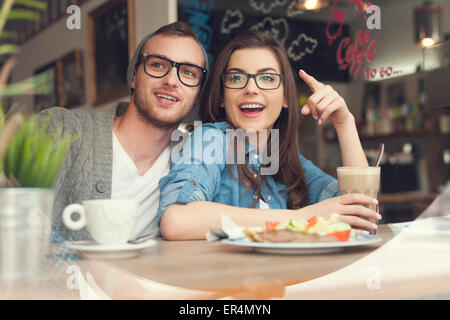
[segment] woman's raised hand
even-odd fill
[[[317,119],[319,126],[329,118],[334,125],[344,124],[348,119],[352,119],[353,115],[349,111],[344,99],[330,86],[322,83],[318,81],[303,70],[299,70],[299,74],[300,76],[310,88],[312,90],[312,94],[309,98],[307,103],[302,107],[301,111],[303,115],[311,114],[316,121]]]
[[[377,229],[377,225],[368,221],[367,218],[378,220],[381,219],[381,215],[374,211],[363,206],[364,204],[369,205],[379,204],[377,200],[371,197],[361,194],[347,194],[327,199],[299,210],[307,209],[306,213],[309,217],[316,216],[321,216],[328,219],[334,212],[340,215],[339,220],[349,224],[360,232],[365,232],[357,229],[359,228],[368,229]],[[298,211],[303,215],[306,211]]]

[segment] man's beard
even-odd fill
[[[165,122],[158,119],[152,116],[147,107],[146,109],[147,104],[143,96],[143,92],[139,91],[140,90],[135,90],[133,97],[136,108],[141,119],[145,122],[155,127],[163,129],[170,129],[178,126],[182,119],[175,122]]]

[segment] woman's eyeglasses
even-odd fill
[[[222,74],[222,79],[224,87],[231,89],[242,89],[246,87],[250,78],[254,79],[256,84],[259,89],[267,90],[271,90],[278,89],[280,85],[283,80],[283,75],[275,73],[269,73],[249,74],[242,72],[230,72]]]
[[[207,72],[207,70],[199,66],[193,64],[187,63],[181,63],[173,61],[165,57],[154,54],[143,53],[141,57],[144,62],[144,70],[146,74],[152,77],[157,78],[163,78],[170,72],[173,67],[177,67],[177,75],[181,83],[187,86],[191,87],[195,87],[200,85],[205,77]]]

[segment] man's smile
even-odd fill
[[[163,92],[159,91],[160,92],[156,92],[155,95],[157,99],[161,104],[166,105],[172,105],[179,101],[180,99],[175,95],[171,93],[167,92]]]

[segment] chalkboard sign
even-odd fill
[[[94,11],[89,15],[88,22],[90,44],[89,48],[90,52],[91,81],[90,85],[93,104],[103,103],[117,98],[127,94],[128,90],[126,78],[127,69],[131,50],[134,43],[133,36],[134,33],[132,28],[134,24],[132,16],[131,0],[116,0],[108,2]]]
[[[211,60],[215,58],[223,47],[238,34],[244,30],[253,29],[260,30],[272,35],[282,42],[286,49],[295,73],[300,69],[304,69],[309,73],[321,81],[348,81],[350,77],[347,70],[339,70],[339,65],[336,58],[339,45],[339,41],[335,41],[330,44],[326,35],[327,21],[309,21],[302,19],[304,12],[295,6],[296,0],[278,0],[274,1],[252,0],[180,0],[178,4],[178,19],[186,22],[191,25],[210,56]],[[341,36],[345,37],[349,36],[349,25],[343,25]],[[336,30],[339,26],[331,23],[328,30]]]

